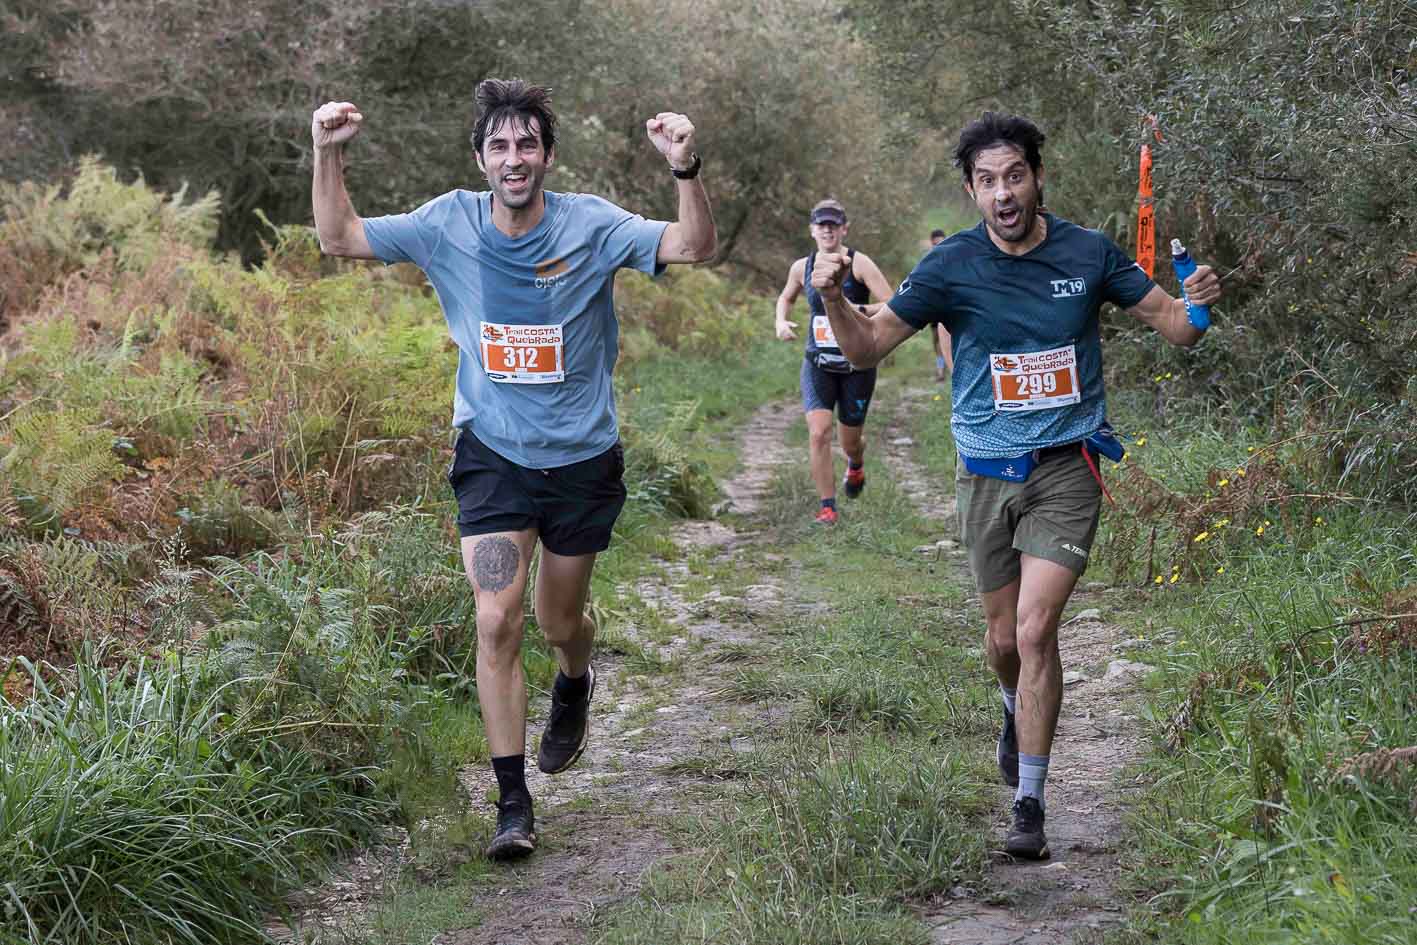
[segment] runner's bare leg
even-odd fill
[[[526,689],[521,654],[524,619],[524,598],[531,554],[537,539],[537,531],[529,530],[463,537],[461,547],[465,571],[475,591],[477,632],[477,691],[491,756],[498,757],[525,753]]]
[[[1017,643],[1019,668],[1016,722],[1020,752],[1038,756],[1050,755],[1062,701],[1062,669],[1058,643],[1059,618],[1078,578],[1077,572],[1050,561],[1025,554],[1021,556],[1022,571],[1018,598]]]
[[[849,426],[845,424],[838,424],[838,436],[844,454],[849,462],[859,465],[863,464],[865,447],[864,430],[864,424],[860,426]]]
[[[835,498],[835,485],[834,462],[832,454],[832,438],[833,416],[832,410],[810,410],[806,413],[809,441],[809,452],[812,477],[821,499]]]
[[[565,676],[574,679],[584,675],[590,662],[595,627],[586,610],[592,571],[597,555],[593,553],[574,556],[563,556],[550,552],[543,544],[535,589],[535,611],[537,622],[549,644],[553,647],[561,671]]]

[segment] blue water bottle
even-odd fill
[[[1188,315],[1189,322],[1200,331],[1208,330],[1210,323],[1210,311],[1208,305],[1193,304],[1184,288],[1184,280],[1197,271],[1197,266],[1179,239],[1171,239],[1171,248],[1173,268],[1180,284]]]

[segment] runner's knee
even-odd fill
[[[1046,609],[1020,610],[1016,637],[1018,649],[1023,653],[1034,656],[1043,656],[1057,649],[1057,617]]]
[[[479,603],[476,618],[479,651],[485,653],[496,662],[506,658],[519,658],[525,617],[519,600],[512,605],[497,603]]]
[[[586,618],[584,612],[579,610],[572,612],[555,612],[549,610],[545,613],[537,612],[537,623],[547,642],[553,645],[560,645],[580,637],[583,633]]]
[[[809,434],[810,444],[813,449],[830,449],[832,438],[832,431],[830,425],[822,429],[812,429]]]

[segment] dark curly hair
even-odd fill
[[[965,183],[971,183],[975,159],[980,151],[999,144],[1007,144],[1021,151],[1030,168],[1036,175],[1041,166],[1041,150],[1047,136],[1030,120],[1016,115],[987,111],[977,119],[967,124],[961,132],[954,154],[954,164],[961,169]]]
[[[556,118],[551,106],[551,88],[532,85],[519,78],[508,79],[486,78],[478,84],[475,91],[476,119],[471,137],[475,151],[480,154],[488,132],[496,130],[504,119],[510,118],[518,131],[529,131],[533,117],[539,125],[541,142],[548,154],[553,151],[556,138]]]

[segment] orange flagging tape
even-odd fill
[[[1136,261],[1149,276],[1154,278],[1155,262],[1155,242],[1154,201],[1152,183],[1152,159],[1149,145],[1141,145],[1138,197],[1138,217]]]

